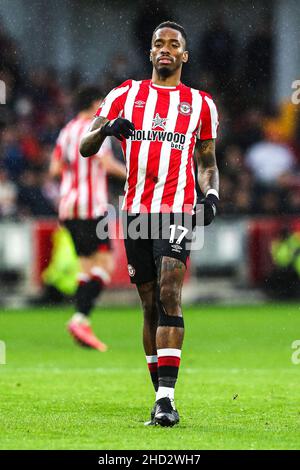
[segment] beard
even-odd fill
[[[161,78],[165,79],[171,76],[181,67],[181,63],[180,62],[174,63],[174,62],[168,66],[162,65],[160,68],[159,63],[156,63],[155,68],[155,69],[157,73]]]
[[[173,74],[175,70],[168,67],[159,67],[161,68],[156,68],[156,70],[159,76],[163,78],[167,78]]]

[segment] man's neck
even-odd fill
[[[172,87],[177,87],[180,83],[180,75],[182,74],[176,74],[165,78],[158,75],[155,69],[154,68],[152,75],[152,83],[159,86]]]

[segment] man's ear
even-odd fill
[[[150,49],[150,53],[149,58],[150,62],[152,62],[152,49]]]
[[[183,60],[182,58],[183,63],[189,62],[188,61],[189,55],[188,51],[184,51],[183,56]]]

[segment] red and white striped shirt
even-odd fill
[[[58,137],[53,154],[53,158],[62,162],[63,166],[62,179],[60,189],[59,218],[62,220],[69,219],[91,219],[96,218],[104,214],[107,209],[107,177],[106,172],[101,163],[101,157],[106,154],[112,152],[110,139],[106,139],[99,152],[95,155],[88,158],[82,157],[79,151],[79,147],[81,139],[88,131],[90,127],[90,119],[80,118],[77,117],[70,121],[61,131]]]
[[[175,87],[163,87],[155,85],[149,80],[136,81],[128,80],[110,92],[102,103],[96,114],[111,120],[119,117],[123,117],[134,123],[135,131],[130,139],[123,139],[122,146],[125,157],[127,170],[127,177],[123,209],[133,213],[148,212],[154,213],[163,212],[192,212],[196,202],[195,177],[194,171],[193,156],[194,149],[197,138],[203,140],[216,138],[218,123],[218,116],[216,107],[211,97],[207,93],[188,87],[181,83]]]

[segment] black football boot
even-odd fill
[[[179,422],[179,415],[177,411],[172,406],[171,401],[167,396],[158,400],[155,404],[155,408],[154,423],[164,427],[171,427]]]

